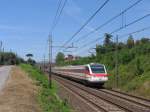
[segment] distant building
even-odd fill
[[[74,59],[76,60],[80,59],[80,56],[75,56]]]
[[[81,57],[77,56],[74,56],[69,54],[66,58],[65,56],[65,61],[70,61],[77,60]]]

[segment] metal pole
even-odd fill
[[[0,41],[0,52],[2,52],[2,41]]]
[[[43,70],[45,73],[45,55],[43,55]]]
[[[51,44],[50,48],[51,48],[50,52],[51,50],[50,57],[50,63],[51,61],[50,66],[50,73],[51,73],[50,77],[51,75],[50,80],[52,76],[52,34],[51,37],[51,41],[50,39]],[[52,87],[52,80],[49,82],[51,82],[50,87]]]
[[[52,88],[52,81],[51,80],[52,70],[51,66],[52,68],[52,35],[49,35],[49,87]]]
[[[118,34],[116,37],[116,51],[115,56],[116,54],[115,58],[116,57],[115,70],[115,77],[116,83],[116,87],[118,87],[118,82],[119,82],[118,78],[119,80],[118,73]]]
[[[0,41],[0,63],[1,65],[1,61],[2,51],[2,41]]]

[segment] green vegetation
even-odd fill
[[[27,63],[31,65],[35,65],[36,63],[36,61],[32,59],[33,55],[34,54],[29,54],[31,53],[27,54],[26,53],[26,57],[28,57]]]
[[[33,54],[29,54],[25,55],[29,58],[28,59],[27,61],[24,61],[24,59],[16,55],[15,53],[11,52],[0,52],[0,65],[17,65],[23,63],[27,63],[33,65],[37,64],[36,63],[36,61],[30,58],[33,57]]]
[[[135,41],[131,35],[129,37],[126,43],[119,42],[118,45],[112,41],[111,40],[112,35],[106,34],[105,35],[104,45],[97,45],[96,48],[96,55],[91,54],[93,55],[86,57],[81,57],[80,59],[72,61],[64,61],[63,65],[76,65],[85,64],[93,62],[101,63],[106,65],[108,73],[111,74],[109,78],[109,80],[105,85],[106,87],[113,88],[121,89],[123,91],[129,92],[131,93],[141,95],[150,98],[150,39],[146,38],[142,38],[141,40],[137,40]],[[116,50],[115,52],[116,47],[117,45],[118,51],[118,69],[119,75],[118,79],[119,79],[118,87],[116,87],[115,65],[116,61]]]
[[[20,65],[22,69],[26,71],[29,75],[29,76],[35,80],[36,80],[36,83],[40,88],[37,98],[44,112],[70,112],[71,110],[65,102],[61,101],[58,97],[56,93],[57,93],[57,86],[55,82],[52,82],[52,87],[50,90],[48,80],[45,74],[42,72],[37,68],[30,65],[24,64],[22,64]]]
[[[56,64],[59,65],[63,65],[65,56],[63,53],[59,52],[56,57]]]
[[[0,55],[0,65],[12,65],[22,63],[24,62],[24,60],[16,55],[15,53],[9,52],[1,52]]]

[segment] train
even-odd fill
[[[97,84],[103,86],[101,85],[105,85],[103,84],[108,81],[108,73],[107,73],[105,65],[96,63],[91,63],[89,64],[83,65],[71,66],[55,67],[54,67],[52,71],[57,74],[60,74],[66,77],[70,77],[81,81],[85,83],[83,84],[95,84],[95,85]]]

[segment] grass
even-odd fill
[[[57,85],[53,80],[52,84],[52,88],[50,90],[48,80],[46,76],[47,75],[43,75],[45,74],[37,68],[30,65],[25,64],[21,64],[20,67],[29,74],[30,77],[34,80],[36,80],[36,85],[40,87],[39,94],[38,92],[37,99],[42,108],[44,112],[70,112],[71,110],[69,106],[63,101],[60,99],[59,98],[56,93],[57,93]]]

